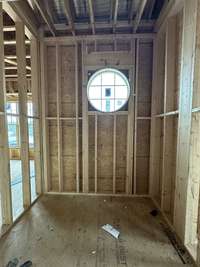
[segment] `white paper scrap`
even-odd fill
[[[117,239],[118,239],[118,238],[120,234],[120,232],[114,228],[114,227],[109,224],[105,224],[107,225],[103,225],[102,228],[104,230],[110,234]]]

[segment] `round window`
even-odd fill
[[[107,69],[102,69],[94,73],[89,80],[87,87],[88,100],[93,107],[97,110],[103,112],[112,112],[120,110],[127,102],[129,98],[130,92],[130,86],[128,80],[125,75],[121,72],[115,69],[109,68],[105,68]]]

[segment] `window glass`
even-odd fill
[[[112,112],[120,110],[127,102],[129,98],[130,92],[130,86],[128,80],[124,74],[116,69],[107,68],[101,70],[94,73],[89,80],[87,88],[88,99],[90,103],[96,110],[104,112]]]

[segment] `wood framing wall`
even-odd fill
[[[5,75],[5,56],[4,52],[8,52],[4,48],[3,21],[3,8],[5,8],[4,4],[0,3],[0,57],[1,61],[0,68],[0,152],[1,156],[0,161],[0,211],[2,218],[0,228],[0,236],[6,232],[21,215],[20,213],[14,215],[14,209],[15,205],[14,201],[20,201],[20,198],[23,198],[22,205],[22,211],[26,211],[30,207],[33,202],[31,198],[31,188],[29,163],[31,154],[34,158],[35,174],[36,192],[37,198],[42,192],[42,160],[41,139],[40,102],[39,104],[40,94],[40,73],[39,62],[40,50],[39,42],[33,35],[29,35],[30,39],[31,49],[27,50],[31,53],[27,56],[31,59],[31,64],[28,68],[31,72],[31,80],[27,78],[26,72],[27,66],[27,61],[26,63],[27,54],[25,37],[26,28],[24,24],[14,11],[8,10],[6,9],[15,23],[16,37],[16,47],[13,52],[16,59],[15,64],[15,68],[18,72],[11,79],[9,75]],[[22,192],[19,192],[19,199],[14,199],[11,181],[10,166],[10,161],[16,153],[18,158],[20,157],[22,169],[22,175],[21,179],[22,187]],[[8,129],[8,116],[14,116],[19,122],[18,127],[19,125],[19,147],[15,151],[9,149],[8,138],[9,134]],[[19,112],[13,113],[8,113],[6,106],[7,102],[14,97],[18,104]],[[30,149],[29,140],[29,133],[28,120],[33,120],[34,147]],[[28,114],[27,104],[30,94],[33,104],[33,114]],[[20,169],[16,171],[20,173]]]
[[[151,107],[152,69],[153,41],[151,38],[138,38],[117,39],[108,37],[103,40],[84,40],[70,43],[60,38],[45,42],[43,62],[45,89],[44,97],[45,101],[45,107],[43,107],[43,115],[45,119],[44,138],[46,148],[45,157],[47,159],[48,175],[46,171],[46,191],[61,192],[73,192],[123,194],[138,194],[143,195],[148,194],[149,183],[150,129]],[[127,106],[121,111],[107,114],[98,112],[92,109],[88,102],[87,95],[87,83],[90,75],[103,67],[112,67],[127,73],[131,88],[131,95]]]
[[[199,232],[198,219],[199,186],[200,182],[199,175],[199,168],[200,164],[199,151],[200,134],[199,130],[199,113],[200,109],[199,94],[200,90],[199,85],[199,13],[200,1],[193,0],[191,1],[184,1],[170,14],[158,33],[154,43],[153,91],[152,94],[152,113],[151,136],[150,169],[150,193],[158,206],[161,209],[169,223],[193,256],[196,261],[197,254],[197,232]]]

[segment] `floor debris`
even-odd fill
[[[16,267],[18,265],[19,261],[17,258],[12,259],[11,262],[10,260],[6,266],[7,267]]]
[[[155,209],[151,211],[150,214],[155,217],[156,216],[158,215],[158,211],[159,210]]]
[[[54,228],[49,225],[48,224],[48,228],[50,231],[54,231]]]
[[[120,232],[112,226],[109,224],[105,224],[107,225],[103,225],[102,228],[104,230],[113,236],[114,238],[118,239],[118,238],[120,234]]]
[[[19,266],[22,267],[29,267],[33,265],[31,261],[27,261],[25,262],[21,265]]]

